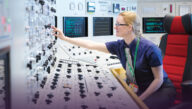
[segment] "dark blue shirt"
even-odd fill
[[[135,74],[136,81],[139,87],[139,91],[140,90],[144,91],[151,83],[154,79],[154,78],[151,67],[156,67],[162,65],[162,60],[161,51],[156,45],[142,37],[141,36],[139,45],[136,59]],[[123,67],[126,69],[126,61],[125,48],[127,47],[130,49],[131,55],[132,60],[134,60],[135,51],[137,42],[137,38],[136,38],[128,45],[126,44],[124,40],[120,40],[116,41],[108,42],[105,43],[107,48],[109,52],[118,56]],[[166,72],[162,71],[164,72],[164,78],[167,78],[167,76]]]

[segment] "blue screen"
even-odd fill
[[[87,19],[89,18],[85,17],[63,17],[63,30],[65,35],[69,37],[87,37],[88,35],[88,29],[87,31],[88,27],[88,21]]]

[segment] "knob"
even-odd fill
[[[110,88],[114,91],[116,88],[117,87],[112,87]]]
[[[57,86],[54,85],[50,86],[52,90],[56,88],[56,87]]]
[[[109,98],[113,96],[113,94],[112,93],[108,93],[107,95]]]
[[[71,67],[72,65],[73,64],[68,64],[68,67]]]
[[[32,99],[32,101],[35,105],[37,103],[37,99]]]
[[[81,85],[79,87],[80,89],[84,89],[85,87]]]
[[[58,64],[58,67],[61,68],[62,66],[62,64]]]
[[[47,69],[48,74],[50,74],[50,65]]]
[[[50,98],[53,98],[55,96],[51,93],[47,95],[49,99]]]
[[[78,72],[82,72],[82,71],[79,67],[77,70]]]
[[[100,73],[100,71],[96,71],[96,73]]]
[[[56,9],[52,7],[51,6],[51,11],[55,13],[56,13]]]
[[[71,78],[71,75],[67,75],[67,78]]]
[[[70,92],[64,92],[65,96],[69,96],[70,94]]]
[[[66,101],[69,101],[71,99],[68,97],[64,97],[65,102]]]
[[[52,101],[48,99],[45,100],[47,104],[53,103],[52,102]]]
[[[32,67],[32,61],[30,61],[27,65],[27,69],[28,67],[31,71]]]
[[[81,105],[81,108],[83,109],[87,109],[89,107],[86,105]]]
[[[35,94],[35,98],[39,98],[39,93],[38,90]]]
[[[77,63],[77,66],[80,67],[82,65],[79,63]]]
[[[60,69],[56,69],[57,72],[60,72]]]
[[[99,92],[95,92],[95,96],[99,96],[101,94]]]
[[[97,56],[95,57],[98,59],[101,57]]]
[[[89,72],[91,72],[91,70],[86,70]]]
[[[101,107],[100,105],[99,109],[108,109],[105,107]]]
[[[78,91],[82,94],[86,91],[82,89],[81,89]]]
[[[46,4],[45,3],[45,1],[43,0],[39,0],[39,3],[42,5]]]
[[[99,77],[95,76],[97,77],[94,77],[96,81]]]
[[[84,94],[80,94],[81,99],[82,98],[85,98],[87,96]]]
[[[58,83],[56,82],[52,82],[52,86],[53,84],[54,86]]]

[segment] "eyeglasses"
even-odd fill
[[[119,26],[128,26],[128,24],[121,24],[117,23],[114,25]]]

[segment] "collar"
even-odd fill
[[[132,41],[128,46],[125,42],[125,39],[124,42],[124,47],[127,48],[131,48],[135,47],[137,42],[137,38],[133,38],[135,39],[133,40]]]

